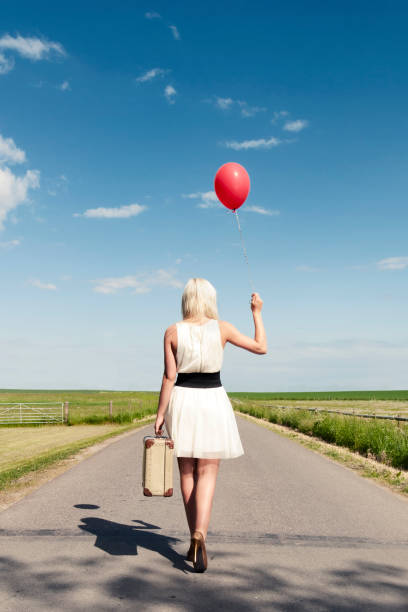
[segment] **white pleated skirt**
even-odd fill
[[[167,433],[174,441],[175,453],[177,457],[214,458],[226,459],[238,457],[244,454],[235,416],[231,403],[223,386],[211,388],[197,388],[174,386],[170,398],[167,410],[165,414],[165,422]]]

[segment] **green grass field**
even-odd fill
[[[311,412],[301,409],[309,407],[342,411],[354,410],[361,414],[383,414],[408,416],[408,391],[352,391],[348,392],[258,393],[228,392],[235,409],[247,414],[289,427],[295,430],[356,451],[365,456],[375,457],[379,461],[404,470],[408,469],[408,424],[332,414]],[[0,456],[0,488],[26,473],[46,466],[110,435],[116,435],[114,429],[136,427],[141,425],[133,422],[151,416],[153,423],[158,404],[159,392],[127,392],[80,390],[0,390],[0,403],[69,402],[69,424],[76,427],[68,427],[64,425],[37,425],[33,427],[15,426],[1,426],[0,431],[0,443],[5,453],[10,456],[8,461]],[[109,414],[109,401],[113,402],[112,419]],[[285,404],[285,409],[278,407]]]
[[[115,391],[105,390],[101,391],[89,390],[34,390],[0,389],[0,401],[39,401],[40,396],[42,401],[84,401],[98,403],[104,400],[112,399],[124,403],[142,398],[158,397],[158,391]],[[370,390],[366,391],[330,391],[286,392],[228,392],[229,396],[243,399],[260,400],[274,400],[278,399],[299,400],[315,400],[319,401],[330,400],[385,400],[408,401],[408,390]]]
[[[70,428],[63,425],[45,425],[41,427],[6,428],[0,429],[0,473],[7,471],[14,467],[19,463],[23,464],[32,459],[34,455],[46,455],[53,451],[66,448],[70,444],[82,443],[87,440],[95,438],[103,438],[105,435],[122,430],[120,426],[109,424],[95,426],[91,425],[86,425]]]
[[[257,400],[313,400],[317,401],[334,400],[363,400],[408,401],[408,390],[398,390],[390,391],[379,390],[375,391],[333,391],[311,392],[232,392],[227,395],[240,399]]]
[[[45,402],[58,403],[69,402],[69,425],[85,424],[122,423],[128,423],[152,414],[157,410],[159,392],[125,392],[81,390],[82,391],[62,390],[0,390],[0,410],[2,403],[24,402],[29,403]],[[113,401],[112,420],[109,415],[109,401]]]
[[[79,451],[88,447],[144,425],[150,421],[142,421],[124,425],[111,424],[97,425],[79,425],[75,427],[68,427],[64,425],[48,425],[33,427],[13,427],[0,429],[0,492],[16,484],[21,477],[42,470],[74,455]]]
[[[79,424],[128,423],[155,413],[157,409],[159,395],[158,391],[147,392],[143,391],[45,390],[0,390],[0,403],[17,402],[69,402],[69,425]],[[408,391],[360,391],[285,393],[272,392],[268,393],[228,392],[230,399],[245,402],[266,402],[270,404],[282,404],[295,407],[321,407],[341,411],[354,411],[366,414],[397,414],[408,417]],[[109,401],[113,402],[112,420],[109,415]]]

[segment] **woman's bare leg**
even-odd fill
[[[221,459],[209,459],[197,458],[197,473],[195,489],[195,496],[196,510],[194,530],[198,530],[202,532],[205,539],[207,534],[211,513],[212,506],[220,460]]]
[[[195,483],[197,459],[188,457],[177,457],[180,474],[180,479],[181,489],[187,520],[191,535],[195,528],[196,513],[195,498]]]

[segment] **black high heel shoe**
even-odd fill
[[[193,563],[195,571],[200,573],[204,572],[207,568],[207,557],[204,536],[201,531],[195,531],[192,536],[193,554]]]

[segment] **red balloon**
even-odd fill
[[[229,162],[221,166],[215,175],[214,186],[216,194],[221,203],[231,210],[235,210],[241,206],[247,198],[250,188],[250,181],[248,173],[242,165],[233,162]]]

